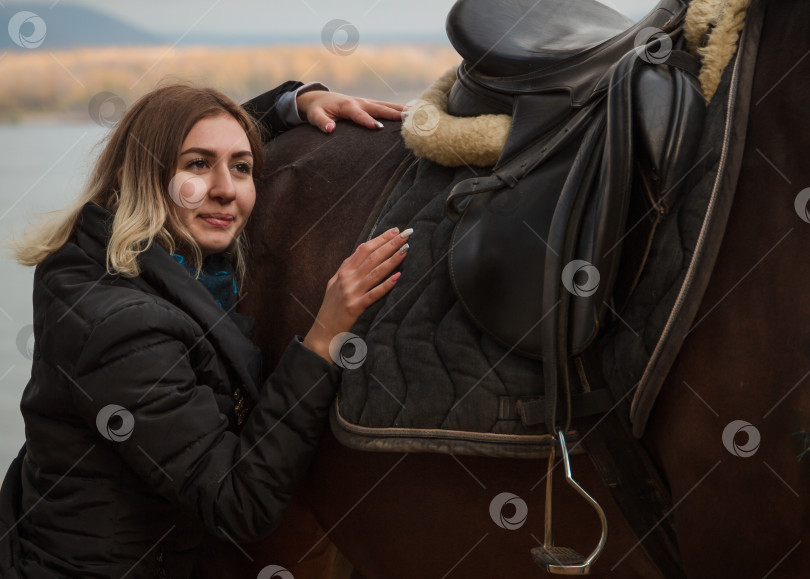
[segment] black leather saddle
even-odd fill
[[[446,27],[449,40],[464,59],[458,71],[458,77],[448,100],[448,113],[457,116],[474,116],[484,114],[512,114],[516,112],[517,100],[526,101],[520,109],[531,107],[532,117],[514,124],[501,159],[516,154],[533,136],[556,125],[562,115],[583,106],[608,90],[608,71],[625,55],[639,45],[645,45],[656,32],[671,34],[681,26],[687,4],[681,0],[663,0],[649,13],[637,23],[595,0],[512,0],[495,3],[488,0],[458,0],[448,15]],[[652,50],[667,52],[666,45]]]
[[[467,0],[455,4],[448,17],[447,32],[453,45],[466,62],[480,74],[497,78],[531,73],[568,60],[587,50],[603,44],[633,27],[634,21],[599,2],[582,2],[567,0],[545,0],[528,4],[507,2],[496,6],[492,2]]]
[[[660,213],[678,197],[678,187],[694,159],[695,144],[702,133],[705,106],[696,79],[698,61],[674,47],[686,7],[678,0],[663,0],[645,19],[622,30],[630,21],[594,0],[511,0],[497,3],[498,11],[486,0],[459,0],[447,18],[448,35],[464,58],[447,105],[450,114],[478,115],[508,106],[514,120],[504,149],[491,175],[458,183],[446,201],[446,215],[456,222],[456,243],[451,247],[450,266],[455,289],[473,321],[505,345],[528,357],[546,360],[550,352],[543,352],[541,319],[558,300],[566,302],[570,329],[563,350],[573,355],[582,352],[596,336],[613,291],[631,198],[642,204],[632,210],[648,216],[629,239],[645,247]],[[486,17],[489,24],[486,38],[497,43],[486,53],[485,41],[469,29]],[[515,76],[493,76],[494,70],[508,65],[523,72]],[[573,292],[557,293],[565,267]],[[553,39],[553,49],[544,50],[532,38]],[[539,27],[534,37],[527,32],[530,25]],[[514,55],[523,45],[523,56]]]
[[[490,173],[457,183],[445,201],[445,215],[455,222],[449,260],[451,281],[459,300],[475,324],[511,351],[543,361],[543,399],[521,405],[518,412],[526,425],[542,424],[562,440],[574,419],[597,434],[582,442],[594,460],[607,482],[625,467],[626,484],[607,484],[638,537],[644,534],[669,507],[667,492],[644,449],[632,442],[615,410],[616,402],[602,385],[591,345],[609,315],[616,324],[641,272],[658,223],[682,194],[704,128],[705,104],[697,79],[698,61],[681,50],[680,28],[687,6],[680,0],[663,0],[637,24],[592,0],[458,0],[447,20],[448,37],[464,59],[448,101],[448,113],[459,116],[509,112],[513,120],[504,150]],[[643,547],[668,577],[682,575],[672,530],[662,525]],[[555,550],[544,547],[535,556],[551,570]],[[640,495],[650,497],[649,509],[634,508]],[[600,548],[583,565],[588,566]]]

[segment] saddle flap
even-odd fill
[[[575,128],[571,120],[494,170],[503,185],[479,194],[473,190],[455,229],[450,256],[451,279],[458,297],[473,321],[502,344],[529,358],[544,359],[541,343],[541,321],[564,290],[570,294],[565,306],[568,355],[580,353],[594,340],[608,309],[619,266],[627,216],[633,204],[632,215],[649,214],[663,198],[674,202],[682,189],[677,180],[694,161],[695,143],[702,131],[704,110],[700,88],[677,67],[647,63],[632,51],[613,68],[612,77],[617,79],[608,97],[579,111],[573,118],[587,119]],[[586,196],[577,215],[567,213],[552,231],[552,221],[560,210],[559,202],[565,190]],[[607,127],[597,138],[585,139],[588,128],[602,121],[606,117]],[[565,133],[571,140],[550,154],[556,136]],[[633,276],[643,267],[644,253],[628,268]],[[547,299],[542,298],[551,282],[555,289]],[[523,118],[515,118],[512,126],[519,125]],[[514,177],[513,183],[502,175]]]

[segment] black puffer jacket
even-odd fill
[[[339,369],[302,345],[299,337],[294,337],[272,375],[266,377],[258,348],[250,341],[248,319],[225,313],[209,292],[161,247],[154,245],[139,257],[143,274],[133,279],[106,275],[104,263],[112,215],[94,203],[85,205],[71,240],[36,268],[33,293],[35,345],[31,379],[24,392],[21,407],[26,426],[26,444],[21,458],[5,478],[0,512],[7,525],[0,543],[1,569],[12,563],[19,577],[190,577],[204,532],[232,541],[250,541],[269,533],[279,521],[300,478],[304,475],[324,428],[327,411],[339,380]],[[246,406],[253,408],[241,429],[236,425]]]

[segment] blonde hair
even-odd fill
[[[63,210],[44,214],[42,221],[20,239],[12,239],[10,245],[17,261],[24,266],[35,266],[64,245],[70,237],[83,207],[87,202],[94,202],[113,214],[112,230],[107,249],[106,266],[108,274],[135,277],[141,273],[136,257],[155,242],[172,254],[181,246],[189,252],[188,259],[199,275],[203,260],[201,249],[178,217],[168,191],[170,181],[176,172],[178,157],[183,142],[191,129],[200,119],[222,115],[230,115],[242,126],[248,138],[254,159],[254,177],[261,175],[263,159],[260,133],[249,114],[230,98],[215,89],[194,87],[186,84],[173,84],[156,89],[142,97],[128,109],[113,131],[105,137],[103,149],[83,191],[75,201]],[[238,287],[242,286],[246,270],[246,236],[244,228],[224,253],[234,265]]]

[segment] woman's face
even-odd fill
[[[194,125],[186,137],[181,147],[176,172],[169,186],[169,194],[177,206],[178,217],[188,229],[202,251],[203,257],[226,250],[243,229],[255,203],[255,190],[253,178],[253,157],[247,135],[239,123],[229,115],[224,114],[219,116],[203,118]]]

